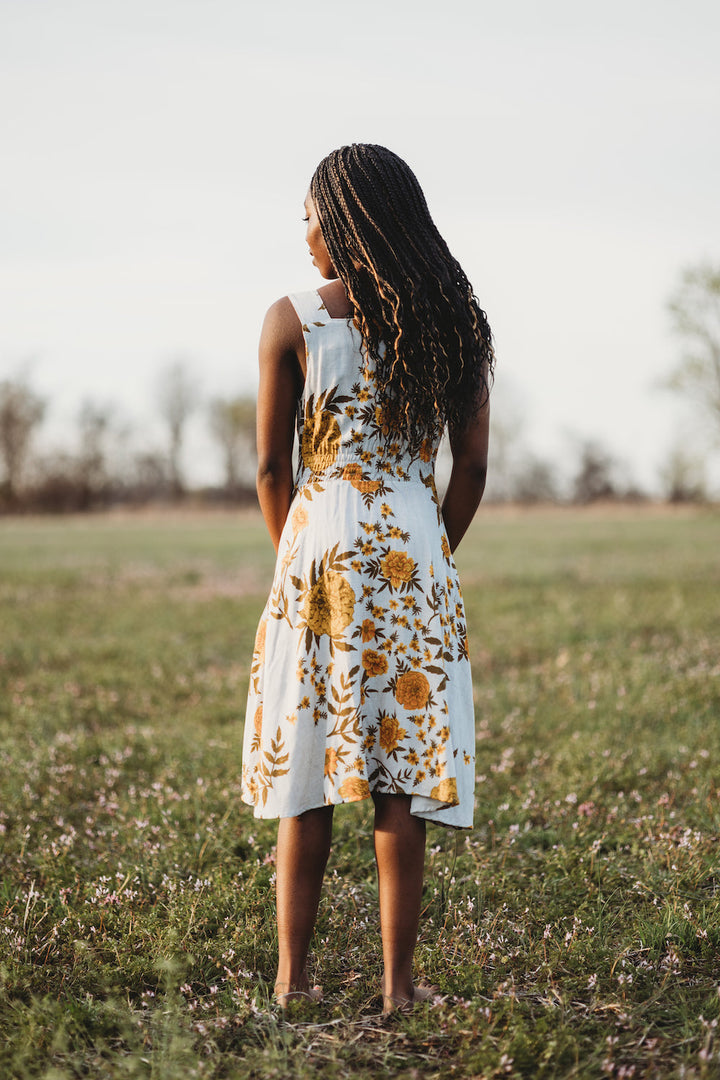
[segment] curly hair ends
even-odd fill
[[[354,144],[335,150],[320,162],[309,185],[329,255],[348,293],[353,318],[360,331],[365,350],[375,363],[378,397],[389,428],[416,449],[429,433],[435,433],[446,424],[453,430],[463,430],[487,398],[495,366],[491,329],[464,273],[435,226],[416,177],[404,161],[385,147],[372,144]]]

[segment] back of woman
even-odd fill
[[[470,286],[432,222],[416,179],[403,161],[382,147],[360,144],[338,150],[320,162],[306,199],[307,237],[314,263],[331,284],[279,300],[267,315],[260,345],[261,379],[258,406],[259,498],[278,555],[272,589],[259,625],[252,662],[243,752],[243,796],[258,817],[278,817],[278,999],[309,993],[307,954],[329,848],[333,806],[373,798],[385,971],[383,991],[386,1009],[417,999],[410,972],[420,904],[426,821],[464,828],[472,825],[475,745],[473,698],[463,603],[452,555],[482,496],[487,455],[488,387],[493,358],[489,327]],[[443,427],[448,426],[454,467],[442,508],[438,503],[433,472]],[[293,425],[300,445],[297,472],[290,473]]]

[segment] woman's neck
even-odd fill
[[[321,287],[318,291],[322,299],[328,313],[331,318],[344,318],[350,314],[350,308],[344,285],[340,279],[337,279]]]

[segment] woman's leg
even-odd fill
[[[311,810],[297,817],[280,819],[276,855],[276,888],[278,947],[278,967],[275,992],[281,1004],[294,994],[315,996],[310,990],[307,972],[307,956],[317,914],[323,878],[331,843],[333,806],[327,806]]]
[[[416,1000],[420,995],[413,986],[412,973],[413,955],[417,939],[423,883],[425,847],[425,821],[410,814],[411,796],[374,793],[375,819],[374,839],[379,885],[380,919],[384,961],[383,998],[384,1011],[390,1011],[397,1006]]]

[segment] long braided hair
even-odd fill
[[[404,161],[385,147],[372,144],[353,144],[334,151],[320,162],[311,180],[310,190],[330,258],[347,291],[353,320],[360,331],[366,353],[374,360],[377,396],[386,426],[416,449],[429,433],[436,433],[444,424],[461,432],[488,397],[494,366],[494,353],[490,328],[468,279],[435,226],[416,177]]]

